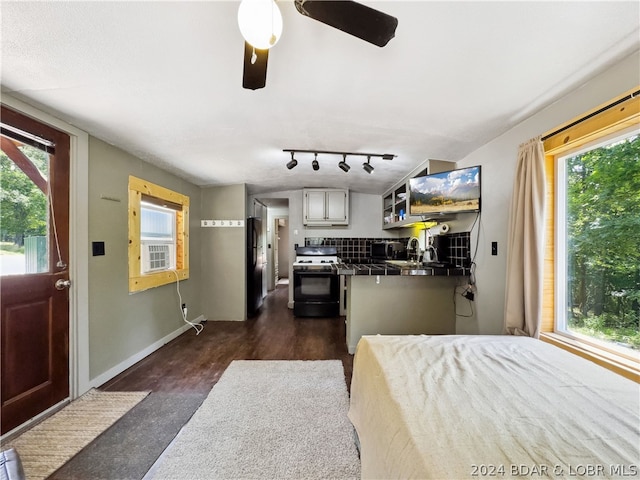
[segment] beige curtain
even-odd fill
[[[538,338],[542,314],[543,269],[544,249],[545,163],[543,144],[539,136],[519,146],[517,167],[510,211],[507,252],[506,294],[505,303],[505,333],[513,335],[524,335]]]

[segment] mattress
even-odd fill
[[[406,479],[521,478],[640,478],[640,385],[559,348],[528,337],[496,336],[364,336],[358,344],[354,360],[349,416],[357,432],[361,446],[362,478]]]

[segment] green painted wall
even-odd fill
[[[201,188],[141,160],[96,138],[89,138],[89,244],[94,241],[105,241],[105,256],[89,256],[89,336],[90,378],[95,378],[129,359],[183,326],[175,283],[132,294],[128,293],[128,176],[133,175],[186,195],[190,197],[190,278],[179,283],[183,301],[187,302],[190,320],[203,313],[201,299],[202,268],[199,261],[200,245],[200,220]],[[101,197],[109,197],[116,200],[109,200]]]

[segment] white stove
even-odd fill
[[[337,255],[337,251],[336,247],[315,246],[306,246],[296,248],[296,257],[293,266],[293,270],[323,270],[330,271],[335,270],[337,264],[341,262]]]
[[[337,264],[341,262],[337,255],[337,248],[325,246],[305,246],[296,248],[296,257],[293,266],[294,294],[294,315],[298,317],[339,317],[340,301],[340,290]]]

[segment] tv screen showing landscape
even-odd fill
[[[480,199],[481,195],[480,180],[480,165],[456,170],[427,175],[410,179],[410,215],[422,216],[429,215],[441,215],[451,213],[474,212],[480,211]]]

